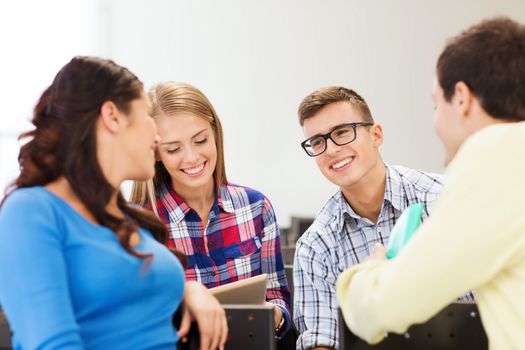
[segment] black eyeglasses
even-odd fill
[[[354,123],[349,123],[336,126],[329,132],[323,135],[316,135],[302,142],[301,146],[309,156],[314,157],[319,155],[325,152],[327,148],[327,140],[330,139],[335,144],[339,146],[345,145],[353,142],[356,138],[356,126],[372,126],[374,123],[366,122],[356,122]]]

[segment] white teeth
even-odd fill
[[[202,163],[202,164],[193,168],[185,169],[183,169],[184,172],[191,175],[195,174],[201,171],[204,167],[204,163]]]
[[[332,165],[333,170],[334,169],[338,169],[346,165],[352,161],[353,157],[351,157],[340,161]]]

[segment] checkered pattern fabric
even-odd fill
[[[229,183],[222,185],[209,214],[208,223],[203,223],[196,211],[190,208],[170,186],[163,186],[158,193],[156,202],[160,218],[167,224],[169,232],[168,246],[182,251],[187,255],[189,264],[186,270],[186,279],[199,281],[209,288],[218,286],[264,273],[267,273],[269,278],[266,295],[266,300],[279,305],[285,317],[285,329],[289,328],[291,321],[289,310],[290,306],[290,292],[287,284],[281,252],[279,231],[273,209],[268,199],[261,192]]]
[[[336,279],[341,272],[354,265],[363,261],[371,252],[375,243],[387,244],[390,232],[401,214],[409,205],[420,202],[425,204],[423,220],[428,217],[431,206],[436,199],[443,185],[443,175],[431,174],[398,166],[386,166],[387,174],[383,206],[376,225],[371,221],[356,214],[349,205],[340,191],[333,196],[318,213],[313,224],[301,237],[297,242],[294,263],[294,322],[299,332],[298,349],[307,349],[319,346],[338,348],[337,300],[335,291]],[[459,299],[466,300],[473,299],[473,295],[469,293]]]

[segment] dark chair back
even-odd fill
[[[340,346],[340,350],[439,350],[443,349],[452,350],[484,350],[488,349],[488,340],[481,322],[476,304],[474,303],[452,303],[445,308],[432,318],[425,323],[412,326],[403,334],[389,334],[381,343],[374,345],[370,345],[353,334],[351,332],[345,324],[339,309],[339,324]]]
[[[294,262],[295,246],[283,246],[281,249],[282,259],[283,257],[283,263],[286,265],[293,265]]]
[[[291,306],[293,306],[294,291],[293,272],[293,265],[289,264],[285,264],[284,266],[285,272],[286,277],[289,289],[290,289],[291,297]]]
[[[274,334],[274,328],[273,307],[264,305],[223,305],[227,315],[229,331],[228,340],[225,346],[225,350],[276,350],[276,344]],[[179,342],[178,347],[179,350],[198,350],[200,345],[198,328],[196,324],[193,324],[186,342]]]
[[[288,234],[287,241],[288,245],[294,245],[297,240],[310,226],[314,221],[314,217],[300,217],[292,216],[291,219],[290,229]]]

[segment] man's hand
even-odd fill
[[[385,260],[386,258],[386,251],[385,247],[381,244],[380,243],[376,243],[373,248],[373,250],[370,256],[366,257],[364,261],[365,262],[376,260]]]

